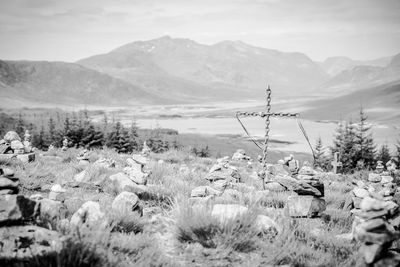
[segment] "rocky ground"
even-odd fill
[[[47,152],[36,151],[35,162],[23,163],[14,159],[1,159],[3,195],[0,213],[0,266],[7,266],[283,266],[363,266],[359,252],[360,242],[353,240],[351,235],[354,216],[350,210],[349,205],[355,185],[352,180],[368,180],[368,173],[360,173],[353,177],[326,173],[315,173],[318,177],[318,188],[323,184],[322,194],[327,208],[316,217],[291,217],[288,211],[288,198],[298,195],[287,188],[263,190],[262,182],[256,175],[261,169],[260,163],[239,156],[220,159],[195,157],[184,151],[170,151],[163,154],[145,153],[141,155],[118,154],[110,150],[95,150],[84,152],[70,148],[65,151],[57,149]],[[398,240],[394,240],[391,247],[394,252],[399,248]],[[308,188],[319,200],[318,190]],[[396,193],[393,200],[397,200]]]

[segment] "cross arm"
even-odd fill
[[[276,117],[299,117],[300,114],[298,113],[292,113],[274,112],[244,112],[238,111],[236,114],[236,116],[240,116],[255,117],[262,117],[262,118],[267,116]]]

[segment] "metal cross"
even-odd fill
[[[300,113],[289,113],[275,112],[271,112],[271,90],[269,85],[266,91],[267,101],[266,108],[265,112],[245,112],[237,111],[236,116],[246,133],[249,134],[244,126],[240,121],[239,116],[254,117],[258,117],[265,118],[265,130],[264,143],[262,148],[263,152],[262,162],[263,168],[263,186],[265,190],[265,181],[267,177],[267,156],[269,139],[270,125],[270,117],[295,117],[295,118],[299,117]],[[256,143],[257,147],[259,145]]]

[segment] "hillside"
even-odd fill
[[[15,105],[19,107],[28,105],[30,106],[35,105],[58,104],[70,106],[82,104],[107,105],[127,105],[141,103],[151,104],[167,100],[146,92],[138,87],[112,77],[108,75],[73,63],[53,62],[13,61],[0,61],[0,96],[7,101],[2,103],[2,107],[11,107]]]
[[[273,87],[277,96],[293,95],[293,88],[296,88],[296,96],[311,90],[329,78],[320,67],[305,55],[300,53],[287,53],[251,46],[239,41],[226,41],[211,45],[203,45],[187,39],[174,39],[166,36],[155,40],[133,42],[118,48],[106,54],[94,56],[78,61],[81,65],[101,71],[129,82],[133,84],[142,86],[150,92],[177,95],[187,92],[195,96],[202,95],[211,95],[216,99],[252,98],[262,95],[267,82]]]
[[[399,124],[400,118],[400,112],[399,108],[400,104],[400,78],[397,81],[377,86],[372,86],[366,89],[350,93],[346,95],[333,98],[309,102],[306,105],[309,109],[303,112],[302,115],[307,118],[321,120],[336,120],[342,118],[344,119],[350,115],[358,112],[361,106],[366,110],[370,119],[393,124]]]
[[[400,54],[395,55],[397,56],[392,57],[390,62],[386,66],[382,67],[370,65],[355,66],[349,69],[343,71],[320,86],[319,91],[320,95],[342,95],[370,88],[376,86],[384,85],[396,81],[400,79]]]

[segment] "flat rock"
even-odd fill
[[[384,184],[390,183],[393,182],[393,177],[391,176],[382,175],[381,178],[381,183]]]
[[[375,199],[370,197],[365,197],[361,202],[360,207],[362,211],[378,211],[382,210],[386,208],[386,203],[383,201]]]
[[[54,252],[61,247],[60,234],[56,232],[41,227],[30,225],[25,226],[18,226],[0,227],[0,234],[1,245],[0,258],[0,266],[19,266],[18,264],[38,261],[40,257]]]
[[[55,219],[63,219],[67,217],[67,212],[68,212],[67,208],[62,202],[44,198],[38,201],[39,206],[40,216],[42,218],[48,218],[52,220]]]
[[[3,177],[0,177],[0,190],[2,190],[6,189],[13,190],[16,194],[18,191],[19,181],[12,181],[11,179]]]
[[[281,230],[281,228],[274,220],[267,216],[263,215],[257,215],[256,219],[254,223],[255,227],[257,228],[258,232],[263,233],[273,230],[280,232]]]
[[[324,185],[321,183],[315,185],[317,186],[312,186],[309,184],[305,182],[300,181],[297,188],[293,189],[293,191],[297,193],[299,195],[306,195],[322,197],[324,196]]]
[[[146,165],[148,161],[149,160],[145,157],[141,155],[137,154],[133,154],[132,157],[133,160],[139,164],[144,165]]]
[[[224,180],[218,180],[214,182],[212,182],[210,186],[214,189],[222,192],[223,191],[225,190],[229,183],[228,181]]]
[[[210,181],[225,180],[229,182],[240,182],[241,177],[237,170],[234,169],[229,167],[230,168],[221,168],[220,170],[214,171],[210,173],[206,176],[206,179]]]
[[[326,209],[326,205],[325,200],[311,196],[289,196],[288,199],[287,204],[287,208],[289,216],[294,217],[313,217],[318,215]]]
[[[191,192],[191,197],[205,197],[210,195],[217,196],[222,194],[222,192],[212,188],[213,187],[207,186],[201,186],[194,188]]]
[[[16,155],[16,158],[22,162],[23,163],[27,163],[35,161],[35,153],[25,153],[27,154],[22,154]]]
[[[12,140],[10,144],[11,148],[11,149],[15,150],[19,150],[24,149],[24,146],[22,142],[18,140],[13,140],[13,142]]]
[[[36,202],[32,200],[21,195],[2,195],[0,198],[0,224],[10,224],[27,220],[29,220],[35,216],[36,210],[35,211]]]
[[[313,167],[308,166],[304,166],[302,167],[301,167],[298,173],[299,175],[303,175],[314,176],[318,174],[319,173],[311,168]]]
[[[373,182],[380,182],[382,179],[380,175],[376,173],[370,173],[368,177],[368,181]]]
[[[371,264],[378,259],[383,252],[384,248],[381,244],[362,244],[362,245],[359,250],[365,261],[365,263],[370,264]]]
[[[362,199],[362,198],[369,197],[369,193],[368,190],[357,187],[352,190],[352,191],[354,195],[355,196]]]

